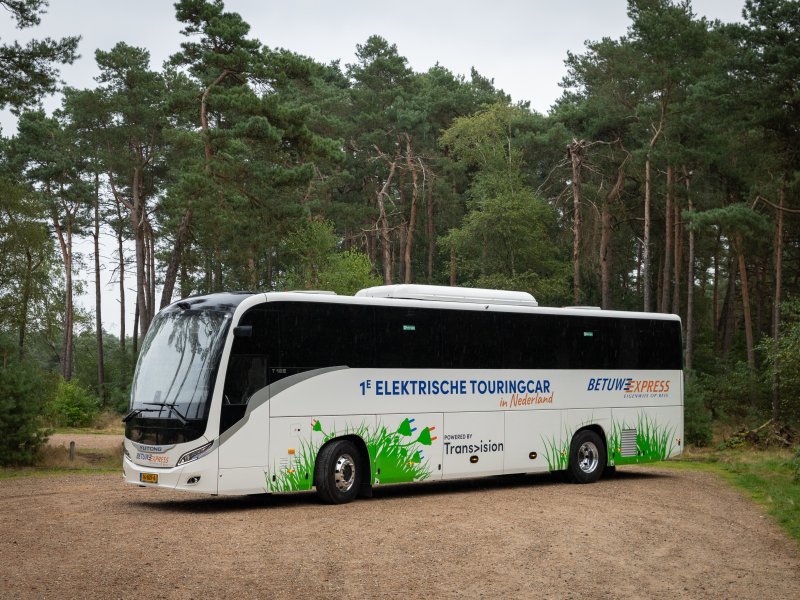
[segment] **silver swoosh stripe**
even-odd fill
[[[218,437],[220,445],[226,441],[248,421],[252,413],[255,409],[268,402],[273,397],[293,386],[315,377],[339,370],[349,369],[346,365],[329,367],[311,370],[289,376],[256,391],[249,399],[245,414],[240,420]]]

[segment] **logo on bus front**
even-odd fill
[[[151,454],[162,454],[167,452],[176,446],[174,445],[150,445],[140,444],[135,442],[131,442],[131,443],[137,451],[137,452]]]

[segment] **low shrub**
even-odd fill
[[[31,464],[42,447],[46,443],[49,433],[42,420],[46,399],[50,393],[49,379],[30,362],[5,355],[0,363],[0,465],[6,466]]]
[[[100,411],[100,400],[75,380],[69,381],[61,380],[56,389],[55,394],[48,407],[48,414],[54,426],[67,427],[82,427],[90,425]]]
[[[685,388],[684,401],[684,436],[687,443],[702,447],[708,446],[712,439],[712,421],[710,412],[706,407],[704,395],[700,386],[694,379],[690,379]]]

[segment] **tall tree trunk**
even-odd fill
[[[58,238],[64,264],[65,282],[65,307],[62,361],[62,376],[65,381],[70,381],[72,373],[73,320],[73,294],[72,271],[72,214],[67,212],[66,227],[62,227],[61,223],[55,210],[51,218]]]
[[[642,274],[643,296],[643,312],[651,312],[651,269],[650,242],[652,186],[652,156],[653,150],[664,128],[668,99],[666,95],[662,95],[660,106],[660,116],[658,126],[654,128],[653,135],[649,143],[645,166],[645,188],[644,211],[643,239]]]
[[[134,169],[131,185],[132,189],[132,203],[130,215],[132,229],[134,233],[135,244],[138,316],[139,314],[138,333],[143,339],[149,327],[152,316],[152,310],[148,305],[150,297],[148,282],[148,270],[147,244],[145,226],[145,213],[144,200],[142,196],[142,166],[138,163]]]
[[[584,146],[583,141],[573,140],[568,149],[568,154],[571,160],[572,170],[573,214],[573,251],[572,255],[573,263],[573,302],[576,306],[581,304],[580,252],[581,236],[581,170],[583,158]]]
[[[636,270],[636,291],[637,295],[642,295],[643,292],[642,287],[643,272],[642,268],[643,248],[643,243],[637,245]]]
[[[625,171],[628,159],[627,158],[618,166],[616,182],[606,197],[602,207],[601,220],[600,256],[601,278],[601,308],[610,309],[612,305],[611,288],[611,280],[612,250],[611,244],[612,232],[612,223],[610,207],[611,203],[619,199],[625,179]]]
[[[612,256],[611,255],[611,215],[608,201],[607,200],[602,204],[601,219],[601,232],[599,253],[600,253],[601,296],[601,308],[606,310],[611,308],[612,303],[611,296],[611,288],[610,284]]]
[[[214,241],[213,263],[212,278],[212,289],[214,292],[218,292],[222,291],[222,269],[221,248],[218,236]]]
[[[666,196],[665,219],[665,232],[664,261],[661,286],[661,311],[667,314],[670,310],[669,300],[671,295],[670,281],[672,268],[671,262],[673,250],[673,215],[674,189],[674,168],[669,164],[666,174]]]
[[[782,294],[782,264],[785,190],[784,181],[779,188],[779,206],[777,211],[774,244],[774,293],[772,317],[772,336],[776,350],[780,340],[780,327],[781,313],[780,306]],[[780,377],[779,372],[780,364],[776,353],[772,367],[773,372],[771,385],[772,391],[772,418],[777,421],[780,416]]]
[[[681,303],[680,300],[680,287],[682,276],[682,267],[683,235],[684,231],[680,207],[677,201],[673,203],[674,209],[674,257],[673,262],[674,266],[673,289],[673,294],[671,312],[675,314],[680,314]]]
[[[685,368],[687,372],[691,372],[693,365],[694,333],[694,274],[695,244],[694,231],[690,228],[688,235],[687,286],[686,326],[685,341]],[[693,213],[693,204],[690,192],[690,175],[684,169],[688,212]]]
[[[425,186],[426,192],[427,233],[427,275],[428,283],[432,283],[433,279],[434,260],[436,244],[436,240],[434,218],[434,209],[433,182],[429,185]]]
[[[164,284],[159,308],[163,308],[171,303],[173,295],[183,250],[189,236],[191,219],[193,214],[193,210],[190,206],[185,212],[180,224],[165,275]]]
[[[247,261],[248,279],[248,283],[250,290],[255,291],[258,287],[254,245],[251,241],[247,246]]]
[[[101,307],[102,294],[101,296],[101,273],[99,239],[100,231],[99,198],[99,174],[95,173],[94,218],[94,229],[93,233],[94,251],[95,275],[95,304],[96,320],[95,324],[96,330],[97,364],[97,388],[100,399],[104,402],[105,396],[104,367],[103,335]]]
[[[457,286],[457,256],[455,248],[451,248],[450,257],[450,269],[449,286]]]
[[[134,324],[132,344],[133,346],[133,361],[135,365],[139,346],[138,340],[139,340],[138,332],[139,324],[139,312],[140,314],[138,299],[135,305],[134,318]]]
[[[123,230],[121,204],[115,193],[115,204],[118,220],[116,229],[117,245],[119,264],[119,285],[120,319],[120,329],[119,340],[122,371],[124,378],[127,374],[126,345],[126,316],[125,285],[125,263],[123,241]]]
[[[388,285],[392,283],[392,259],[390,242],[388,218],[385,205],[385,199],[388,198],[388,190],[390,186],[396,170],[396,160],[389,162],[389,173],[381,189],[378,193],[376,198],[379,210],[378,228],[382,254],[384,284]]]
[[[404,252],[404,282],[407,284],[411,283],[412,279],[411,257],[413,248],[413,242],[415,230],[418,196],[418,174],[414,159],[413,150],[410,136],[405,133],[406,145],[406,165],[411,175],[412,185],[412,190],[409,215]]]
[[[714,262],[713,271],[712,315],[714,324],[719,324],[721,321],[719,290],[720,272],[720,266],[719,266],[721,246],[721,233],[718,228],[713,258]],[[719,343],[719,335],[721,328],[717,325],[715,328],[716,333],[715,338],[717,343]]]
[[[664,263],[663,259],[658,261],[659,266],[656,275],[655,279],[656,283],[656,296],[655,294],[656,303],[655,312],[662,312],[662,288],[663,282],[662,278],[664,269]]]
[[[22,295],[18,319],[18,354],[21,358],[24,353],[24,347],[28,318],[28,308],[30,300],[31,288],[31,281],[33,270],[33,257],[28,247],[25,251],[25,274],[23,282]]]
[[[644,212],[643,235],[642,264],[643,307],[644,312],[649,312],[651,308],[651,286],[650,263],[650,221],[651,189],[652,185],[651,176],[651,160],[649,152],[645,164],[645,193]]]
[[[727,359],[729,353],[734,325],[734,298],[736,283],[736,277],[734,272],[733,261],[729,258],[728,265],[728,280],[724,299],[720,311],[718,328],[720,343],[720,353],[723,359]]]
[[[148,305],[150,310],[149,319],[151,323],[157,311],[155,307],[156,289],[155,258],[155,248],[154,233],[149,221],[145,221],[146,228],[148,255],[148,288],[149,296]]]
[[[749,369],[754,373],[756,368],[755,360],[754,345],[748,278],[744,253],[743,241],[740,233],[735,234],[735,243],[740,281],[741,283],[741,293],[745,331],[747,360]]]

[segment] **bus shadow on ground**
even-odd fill
[[[358,500],[357,502],[389,501],[399,499],[426,496],[443,496],[480,491],[485,492],[523,488],[533,488],[548,489],[554,486],[572,486],[560,472],[559,473],[527,474],[504,475],[482,478],[423,482],[411,484],[393,484],[374,488],[372,498]],[[264,508],[287,508],[314,505],[323,506],[314,491],[287,494],[259,494],[244,496],[194,496],[181,500],[154,498],[131,502],[141,508],[178,513],[222,513]],[[633,471],[623,470],[609,474],[593,485],[603,486],[615,482],[653,480],[674,477],[670,472],[637,469]]]

